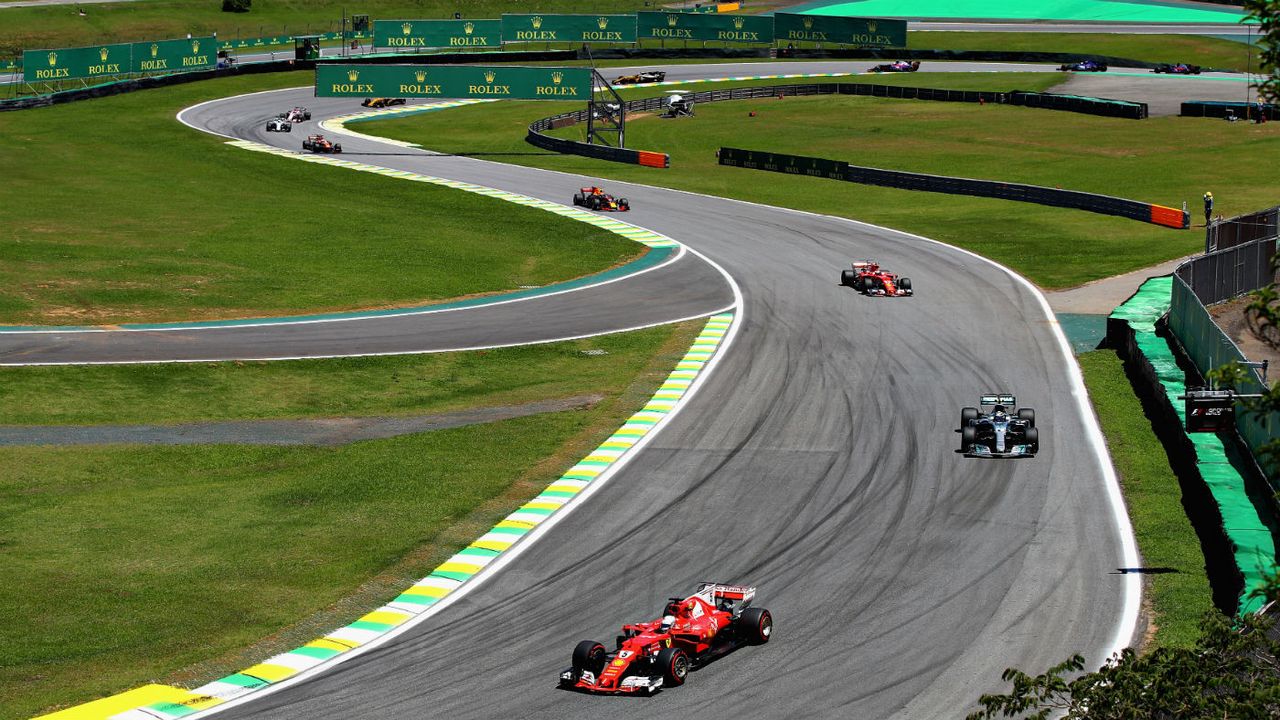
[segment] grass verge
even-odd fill
[[[474,362],[513,364],[532,377],[579,372],[591,378],[596,363],[611,363],[612,372],[585,385],[607,398],[592,408],[329,448],[99,446],[69,450],[34,447],[0,449],[0,549],[7,575],[0,597],[0,719],[10,720],[129,688],[151,680],[198,683],[228,674],[274,653],[296,647],[386,601],[491,526],[596,446],[647,400],[703,325],[699,321],[616,336],[560,344],[549,360],[468,352]],[[402,359],[375,359],[385,374],[405,377]],[[216,372],[252,376],[260,370],[226,365]],[[473,388],[473,407],[495,401],[480,388]],[[311,367],[332,378],[334,361],[313,361]],[[163,366],[152,370],[186,375],[188,368]],[[129,392],[113,397],[122,406],[133,402]],[[583,354],[586,349],[608,349],[609,355]]]
[[[1201,243],[1198,233],[1176,231],[1119,218],[1015,202],[899,190],[717,166],[714,152],[722,145],[840,159],[872,167],[1056,186],[1176,206],[1197,201],[1205,190],[1213,190],[1220,212],[1229,215],[1273,204],[1277,185],[1268,165],[1255,159],[1280,150],[1280,124],[1257,125],[1172,117],[1135,121],[1019,107],[835,96],[702,104],[695,117],[669,121],[640,115],[627,124],[628,146],[671,153],[671,169],[621,165],[582,157],[529,153],[522,132],[528,121],[573,107],[513,103],[365,124],[361,132],[386,135],[450,153],[521,153],[499,158],[507,162],[683,189],[859,219],[924,235],[975,251],[1012,267],[1044,287],[1062,288],[1144,267],[1193,252]],[[1050,74],[965,75],[920,73],[889,78],[857,77],[857,81],[971,89],[1044,89],[1062,79]],[[582,127],[561,129],[561,136],[581,138]],[[628,90],[632,96],[662,94],[658,89]]]
[[[1093,406],[1099,418],[1118,473],[1144,566],[1169,570],[1146,576],[1145,608],[1153,628],[1148,628],[1149,647],[1192,647],[1199,634],[1198,624],[1203,613],[1214,608],[1200,542],[1183,506],[1179,481],[1169,466],[1169,460],[1127,378],[1121,361],[1113,351],[1101,350],[1078,355]]]
[[[1257,72],[1259,64],[1257,47],[1236,41],[1192,35],[1134,35],[1091,33],[1038,33],[972,32],[924,32],[908,32],[908,47],[947,50],[993,50],[1017,52],[1056,52],[1104,55],[1151,62],[1182,62],[1220,69],[1234,69],[1242,72],[1251,67]]]
[[[5,182],[0,183],[0,324],[93,324],[263,316],[413,304],[541,285],[597,272],[638,256],[644,248],[616,235],[545,212],[449,189],[332,167],[300,164],[227,146],[223,139],[190,129],[173,120],[179,110],[207,99],[311,83],[309,72],[219,79],[34,110],[0,114],[0,147],[4,147]],[[308,124],[293,133],[298,142],[316,126]]]

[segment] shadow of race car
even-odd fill
[[[591,210],[600,211],[610,211],[625,212],[630,210],[629,201],[625,198],[618,198],[604,192],[600,187],[583,187],[573,198],[573,205],[585,207]]]
[[[310,135],[303,143],[303,149],[312,151],[314,153],[327,153],[338,154],[342,153],[342,148],[341,144],[335,143],[318,134],[316,135]]]
[[[961,436],[960,451],[967,457],[1032,457],[1039,451],[1039,445],[1034,410],[1030,408],[1018,408],[1015,414],[1009,414],[1009,408],[1016,406],[1016,397],[1008,394],[987,394],[980,397],[980,408],[966,407],[961,410]]]
[[[650,695],[660,689],[684,684],[691,669],[705,664],[742,646],[767,643],[772,635],[773,621],[768,609],[750,607],[756,588],[703,582],[692,596],[669,599],[660,619],[624,625],[613,652],[607,652],[603,644],[590,640],[580,641],[573,651],[571,667],[560,673],[559,687],[590,693]]]
[[[403,98],[366,98],[362,103],[362,107],[381,108],[399,105],[405,105],[407,100]]]
[[[1084,60],[1073,63],[1068,63],[1064,64],[1059,67],[1059,71],[1090,72],[1105,72],[1109,69],[1106,64],[1091,60]]]
[[[1174,74],[1195,75],[1201,74],[1202,70],[1201,66],[1178,63],[1166,64],[1168,63],[1161,63],[1156,65],[1152,72],[1155,73]]]
[[[639,84],[644,84],[662,82],[665,80],[665,71],[644,71],[635,74],[620,76],[614,80],[614,85]]]
[[[851,287],[864,295],[879,297],[901,297],[914,295],[911,280],[882,270],[878,264],[869,260],[860,260],[852,262],[852,268],[841,271],[840,285]]]
[[[920,61],[897,61],[892,63],[877,65],[869,69],[868,72],[882,73],[887,72],[917,72],[920,66]]]

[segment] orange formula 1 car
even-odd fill
[[[878,264],[868,259],[852,262],[852,269],[842,270],[840,284],[844,286],[849,286],[866,295],[880,297],[900,297],[913,295],[911,280],[882,270]]]
[[[625,198],[618,198],[604,192],[600,187],[585,187],[573,196],[573,204],[597,211],[601,210],[623,212],[630,210],[629,201]]]
[[[724,655],[742,646],[769,642],[774,624],[768,609],[750,607],[756,588],[715,583],[702,583],[694,595],[669,599],[661,619],[624,625],[613,652],[607,652],[603,644],[590,640],[579,642],[573,653],[571,667],[560,674],[560,687],[588,692],[612,694],[651,694],[662,688],[683,685],[692,668]]]
[[[303,149],[312,151],[314,153],[333,153],[337,154],[342,152],[342,146],[327,139],[322,135],[310,135],[303,143]]]

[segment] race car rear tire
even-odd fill
[[[673,687],[683,685],[687,678],[691,665],[689,657],[683,649],[672,647],[662,649],[656,658],[657,665],[661,670],[664,686]]]
[[[978,409],[973,407],[962,408],[961,417],[961,428],[967,427],[970,421],[978,419],[979,413]]]
[[[593,195],[588,198],[588,208],[592,210],[596,211],[600,210],[601,205],[601,201],[599,197]]]
[[[1018,419],[1027,421],[1029,427],[1034,428],[1035,426],[1035,411],[1031,408],[1020,408],[1017,412]]]
[[[773,623],[771,614],[768,610],[761,608],[747,608],[737,622],[741,633],[745,640],[751,644],[763,644],[768,642],[772,634]]]
[[[584,670],[598,676],[604,666],[606,659],[606,652],[604,646],[596,641],[585,640],[579,642],[575,648],[572,658],[572,666],[574,671],[580,675]]]
[[[1029,427],[1025,433],[1025,440],[1026,444],[1031,446],[1031,453],[1037,453],[1039,449],[1038,434],[1038,429],[1034,427]]]
[[[857,281],[857,273],[852,270],[843,270],[841,274],[840,286],[845,286],[854,287]]]
[[[909,291],[912,290],[912,286],[910,278],[902,277],[899,281],[899,287],[903,290]]]
[[[961,442],[960,449],[965,452],[970,452],[976,443],[976,430],[971,426],[964,426],[961,431]]]
[[[574,194],[573,201],[574,206],[585,206],[585,197],[583,193],[579,192]]]

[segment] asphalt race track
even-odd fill
[[[702,255],[634,279],[675,298],[625,296],[625,283],[540,301],[400,319],[267,328],[192,332],[19,335],[25,358],[123,353],[136,336],[154,335],[144,353],[210,353],[227,341],[288,348],[288,353],[346,354],[369,348],[449,347],[612,325],[625,326],[699,306],[707,313],[731,302],[732,288],[711,262],[735,279],[742,297],[737,337],[705,384],[662,433],[592,497],[501,571],[420,626],[332,668],[218,712],[222,718],[467,718],[708,717],[961,718],[982,692],[1000,689],[999,673],[1009,665],[1038,671],[1079,651],[1093,664],[1130,637],[1137,579],[1117,571],[1127,565],[1106,475],[1094,449],[1097,436],[1070,359],[1037,292],[1007,272],[968,253],[906,234],[833,218],[638,185],[600,182],[633,201],[627,221],[672,237]],[[592,697],[556,689],[556,678],[578,639],[611,641],[621,623],[655,616],[668,596],[689,593],[699,579],[752,583],[777,623],[771,644],[743,649],[692,674],[688,684],[647,699]],[[475,159],[437,155],[347,135],[341,139],[347,159],[455,179],[566,203],[586,178]],[[958,411],[989,389],[1011,392],[1037,411],[1043,452],[1023,461],[978,461],[956,454]],[[183,113],[185,122],[223,134],[298,150],[303,136],[263,133],[265,119],[294,104],[310,106],[316,120],[361,110],[355,100],[316,99],[304,88],[230,98]],[[837,285],[839,270],[854,257],[872,257],[914,281],[913,299],[870,299]],[[751,64],[751,74],[848,71],[866,63],[827,63],[833,70],[805,69]],[[677,66],[667,77],[727,75],[724,67]],[[6,360],[18,351],[1,335]]]

